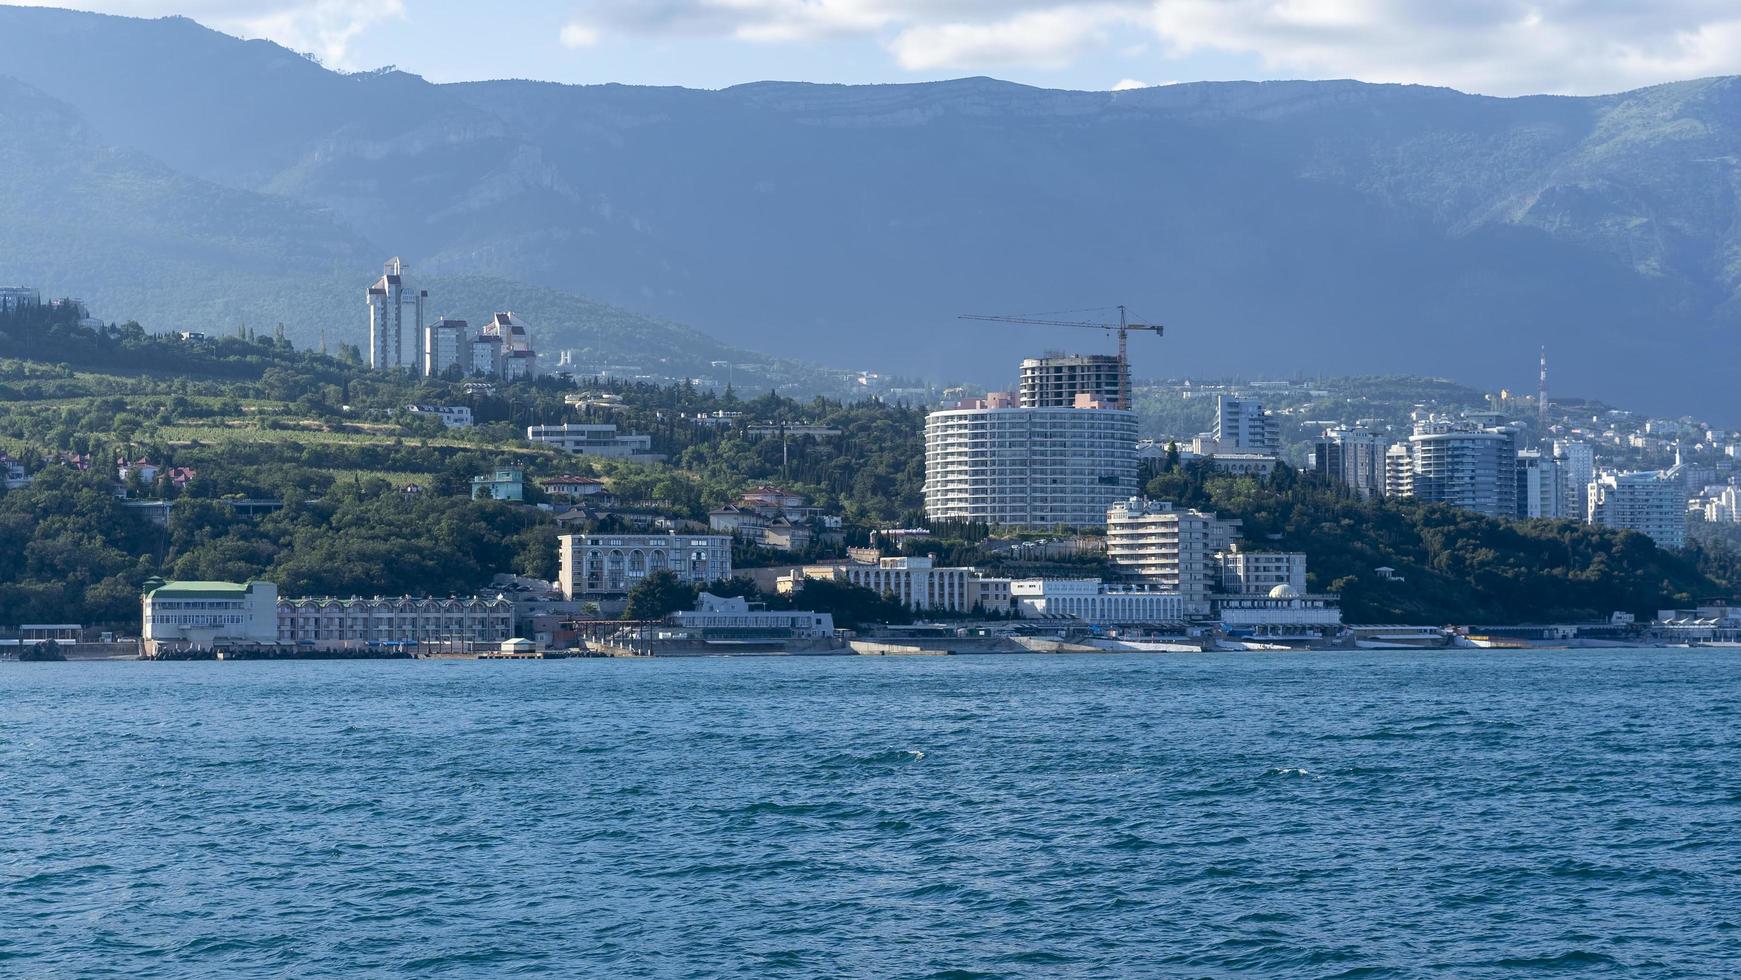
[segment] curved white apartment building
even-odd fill
[[[1107,507],[1138,492],[1137,416],[1125,410],[1050,407],[1046,408],[969,408],[936,411],[927,416],[925,509],[932,520],[967,520],[1014,526],[1105,526]]]

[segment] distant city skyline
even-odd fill
[[[140,17],[183,15],[228,34],[272,40],[346,72],[394,65],[437,82],[513,77],[586,84],[611,82],[715,88],[768,79],[848,83],[912,82],[984,74],[1037,86],[1100,90],[1200,80],[1349,77],[1368,81],[1442,85],[1486,95],[1595,94],[1694,77],[1741,72],[1741,9],[1711,0],[1668,0],[1644,6],[1573,0],[1548,5],[1518,0],[1449,5],[1428,0],[535,0],[491,7],[448,0],[93,0],[65,3],[25,3]]]

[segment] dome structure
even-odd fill
[[[1270,590],[1269,597],[1279,599],[1287,599],[1298,598],[1299,592],[1290,585],[1284,583],[1277,585]]]

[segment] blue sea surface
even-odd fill
[[[775,977],[1511,976],[1534,973],[1706,977],[1741,974],[1741,651],[1664,651],[1266,654],[493,662],[2,664],[0,677],[0,975],[91,977]]]

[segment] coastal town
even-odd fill
[[[714,506],[681,506],[645,478],[699,465],[698,440],[728,438],[778,453],[781,472],[791,473],[794,453],[832,453],[849,435],[825,417],[760,417],[746,407],[652,414],[653,431],[636,431],[636,393],[659,388],[588,373],[569,350],[542,368],[536,327],[511,311],[492,311],[474,336],[466,319],[428,316],[431,298],[396,257],[366,291],[368,351],[360,375],[436,385],[460,402],[411,401],[388,412],[340,407],[355,432],[438,433],[457,439],[510,431],[494,417],[525,419],[508,441],[546,454],[534,468],[508,455],[455,488],[411,478],[382,489],[407,500],[444,492],[534,513],[548,531],[547,578],[501,567],[472,594],[290,595],[264,576],[234,581],[151,576],[141,583],[138,630],[111,623],[0,623],[0,656],[138,656],[150,659],[333,657],[562,658],[566,657],[1491,647],[1733,643],[1741,640],[1741,610],[1719,595],[1693,596],[1686,608],[1610,609],[1573,621],[1474,623],[1350,621],[1337,584],[1314,570],[1312,553],[1288,548],[1207,507],[1152,494],[1156,481],[1186,475],[1266,486],[1295,472],[1355,501],[1416,501],[1505,521],[1563,521],[1643,535],[1665,552],[1686,549],[1693,529],[1721,535],[1740,525],[1741,432],[1549,398],[1546,352],[1534,394],[1383,400],[1334,382],[1136,382],[1119,322],[1120,354],[1046,352],[1020,360],[1010,390],[909,389],[901,397],[923,408],[921,510],[879,523],[782,482],[746,483]],[[8,491],[27,489],[46,468],[113,473],[113,495],[124,512],[167,530],[181,506],[212,499],[233,519],[261,521],[288,506],[284,497],[201,491],[201,467],[155,458],[132,438],[111,459],[89,450],[6,444],[0,462]],[[109,329],[74,300],[44,302],[35,288],[0,289],[0,316],[55,315],[94,332]],[[1378,563],[1352,577],[1403,590],[1409,572]],[[528,416],[516,393],[539,390],[556,416]],[[182,331],[168,340],[192,351],[212,348],[214,338]],[[679,378],[670,390],[720,390],[719,378]],[[943,542],[970,537],[973,561]],[[1206,420],[1202,432],[1155,429]]]

